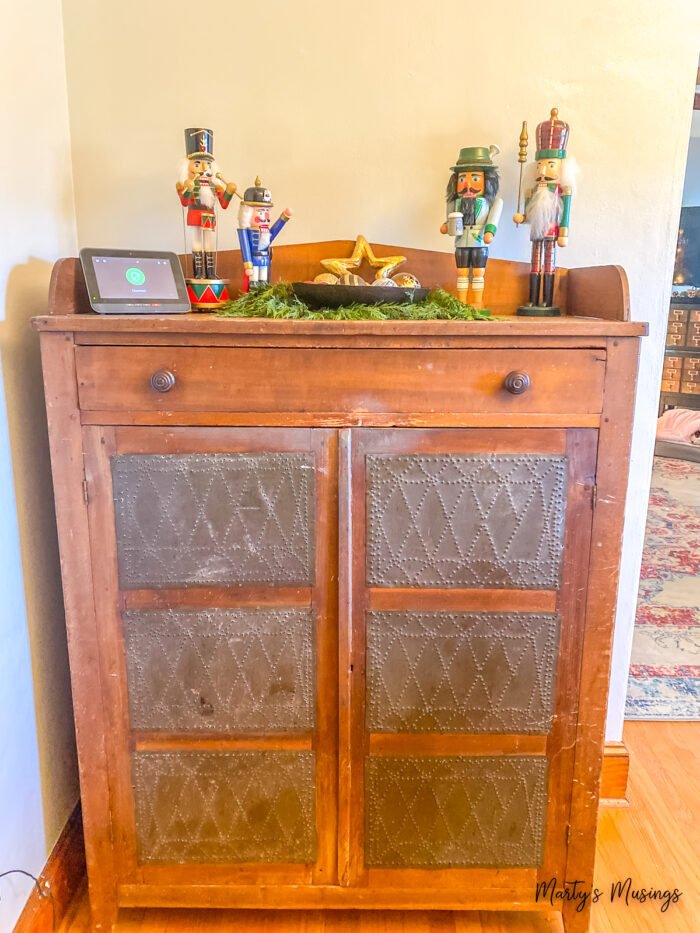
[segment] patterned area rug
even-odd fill
[[[700,720],[700,464],[682,460],[656,457],[654,463],[642,565],[625,718],[640,720]]]

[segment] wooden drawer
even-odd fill
[[[501,412],[600,413],[606,353],[599,349],[451,349],[433,350],[395,349],[328,349],[133,347],[76,347],[79,399],[82,410],[129,411],[356,412]],[[530,386],[519,395],[506,389],[506,377],[512,373],[526,373]]]
[[[683,343],[686,332],[687,326],[685,321],[670,321],[668,325],[667,334],[667,344],[671,344],[675,345],[677,337],[679,343]]]
[[[687,346],[697,349],[700,348],[700,321],[690,322],[687,331],[686,342]]]

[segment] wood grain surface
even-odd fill
[[[629,316],[629,293],[626,275],[620,267],[611,265],[576,269],[556,268],[554,303],[562,308],[564,315],[592,315],[607,319],[627,320]],[[350,256],[354,245],[352,240],[336,240],[297,244],[285,244],[275,247],[275,257],[271,269],[271,282],[312,280],[322,270],[320,263],[322,258]],[[486,277],[485,304],[495,314],[514,314],[517,307],[528,300],[529,263],[490,258]],[[378,255],[404,255],[407,261],[402,269],[417,276],[424,287],[439,286],[456,295],[456,265],[453,251],[436,251],[381,244],[371,244]],[[89,300],[79,259],[67,258],[56,262],[50,285],[49,301],[52,308],[62,306],[67,314],[90,312]],[[218,273],[231,282],[231,294],[238,295],[244,278],[240,250],[219,251],[217,258]],[[369,282],[377,272],[365,263],[357,271]],[[191,272],[189,256],[181,256],[181,262],[186,275]]]
[[[423,349],[350,349],[208,348],[80,347],[76,349],[80,409],[181,411],[228,410],[259,412],[398,412],[471,411],[599,413],[605,369],[605,352],[593,350],[491,350],[488,354],[470,350],[431,350],[428,356]],[[510,393],[504,384],[508,374],[519,371],[527,375],[530,386],[521,394]],[[163,393],[151,386],[152,374],[165,370],[173,376],[173,388]]]
[[[600,809],[595,884],[604,893],[593,907],[591,933],[697,933],[697,919],[700,914],[700,844],[697,831],[697,814],[700,807],[700,723],[651,722],[630,722],[625,725],[624,739],[630,753],[629,808],[607,807]],[[533,913],[426,911],[269,910],[254,911],[130,909],[122,911],[116,933],[221,933],[235,930],[244,933],[465,933],[551,933],[561,930],[560,920]],[[638,885],[683,891],[682,897],[663,914],[657,902],[610,902],[610,885],[631,875]],[[87,896],[84,888],[73,904],[59,933],[91,933]]]
[[[41,333],[81,771],[90,890],[97,933],[107,933],[120,907],[336,908],[360,907],[418,911],[408,923],[428,923],[427,929],[469,930],[470,919],[445,913],[422,914],[428,908],[532,910],[538,869],[370,869],[364,864],[363,775],[366,754],[413,746],[429,753],[457,751],[548,755],[551,778],[544,869],[591,883],[606,697],[638,343],[647,326],[628,321],[625,275],[611,267],[558,274],[561,303],[598,317],[480,322],[310,322],[224,319],[206,315],[107,318],[85,311],[75,259],[58,262],[51,285],[51,314],[34,322]],[[410,590],[365,585],[365,455],[395,453],[565,454],[570,464],[562,586],[555,590]],[[316,458],[316,551],[315,586],[204,586],[119,590],[110,456],[117,454],[194,454],[304,450]],[[365,728],[365,609],[389,608],[559,611],[563,620],[553,728],[548,736],[377,736]],[[259,606],[312,606],[316,620],[318,718],[313,728],[285,736],[138,731],[130,726],[121,613],[126,608]],[[317,762],[317,859],[315,864],[141,864],[137,857],[130,759],[133,750],[204,748],[313,748]],[[345,246],[340,241],[279,250],[278,272],[308,279],[311,265]],[[502,263],[493,267],[492,294],[512,309],[526,283],[525,264]],[[411,250],[411,261],[440,283],[453,276],[453,256]],[[515,397],[502,386],[508,371],[527,371],[531,389]],[[175,373],[175,389],[162,395],[150,387],[150,376],[159,367]],[[564,913],[568,933],[584,933],[589,917],[568,907]],[[511,929],[562,929],[520,917]],[[185,910],[174,923],[187,923],[197,930],[205,917]],[[233,274],[237,256],[226,259]]]

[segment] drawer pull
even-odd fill
[[[171,390],[175,384],[175,378],[172,372],[162,369],[154,372],[151,377],[150,382],[152,388],[156,391],[161,393],[165,393]]]
[[[518,395],[523,393],[530,387],[530,378],[526,373],[518,371],[512,371],[505,377],[504,384],[507,391],[514,395]]]

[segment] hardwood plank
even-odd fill
[[[76,332],[76,344],[88,346],[107,345],[130,346],[143,344],[147,342],[149,346],[235,346],[310,347],[341,348],[346,347],[383,349],[415,347],[415,338],[409,335],[399,334],[388,336],[382,333],[376,336],[327,332],[315,336],[296,332],[272,335],[257,333],[205,333],[195,328],[189,332],[151,333],[146,336],[137,332],[83,331]],[[421,338],[421,348],[472,348],[489,349],[508,345],[503,337],[481,336],[477,333],[444,336],[439,332]],[[598,335],[584,336],[567,336],[563,335],[537,336],[517,336],[517,346],[527,348],[592,348],[605,349],[605,336]]]
[[[445,321],[409,322],[377,321],[312,321],[249,319],[236,319],[197,313],[198,314],[144,317],[109,315],[109,328],[116,333],[182,333],[194,329],[202,333],[243,334],[331,335],[382,336],[387,337],[406,335],[421,337],[439,336],[503,336],[509,338],[539,336],[591,337],[610,336],[642,336],[648,334],[648,324],[634,321],[611,321],[564,316],[559,318],[518,318],[503,320],[463,322]],[[74,315],[53,315],[36,317],[31,320],[37,330],[50,331],[101,332],[107,324],[102,315],[89,313]]]
[[[547,737],[538,735],[438,734],[418,733],[414,734],[402,733],[370,733],[369,738],[369,754],[376,756],[415,755],[545,755],[547,750]]]
[[[609,339],[603,413],[599,437],[598,463],[596,476],[597,494],[591,539],[589,580],[587,591],[585,629],[581,669],[579,722],[577,728],[572,800],[570,819],[571,833],[565,877],[580,879],[588,888],[592,884],[595,852],[591,842],[595,840],[603,753],[610,664],[625,504],[639,341]],[[591,903],[579,912],[571,901],[563,910],[568,933],[587,933],[590,919]]]
[[[55,930],[65,918],[71,918],[82,891],[86,869],[84,841],[80,803],[77,803],[38,878],[38,883],[45,896],[40,896],[36,886],[32,887],[30,895],[21,914],[14,927],[13,933],[42,933]]]
[[[155,427],[151,430],[145,428],[115,427],[115,433],[120,453],[141,454],[231,453],[235,452],[254,453],[306,451],[313,448],[312,436],[308,428],[286,425],[271,432],[268,427],[254,426],[223,432],[214,427],[193,428],[189,426],[174,427],[170,431]]]
[[[147,909],[124,909],[120,914],[118,933],[216,933],[238,929],[242,933],[366,933],[471,933],[559,933],[563,930],[555,914],[550,917],[541,912],[476,912],[373,910],[229,910]],[[61,928],[60,933],[91,933],[87,897],[82,897],[71,924]]]
[[[97,606],[101,621],[102,665],[111,675],[104,690],[109,711],[111,805],[120,827],[114,838],[121,881],[137,885],[153,875],[154,867],[138,864],[131,770],[131,750],[215,750],[270,749],[313,750],[316,754],[316,801],[318,853],[316,866],[280,866],[260,864],[248,867],[232,866],[226,877],[240,883],[275,885],[279,883],[311,884],[315,872],[326,884],[336,881],[337,815],[337,666],[335,568],[337,508],[335,486],[335,432],[300,429],[245,429],[226,431],[190,428],[164,429],[95,427],[84,428],[91,530],[102,547],[94,553],[94,571],[98,584]],[[316,475],[316,585],[312,588],[282,588],[282,594],[303,605],[311,605],[316,622],[317,711],[314,732],[299,734],[221,734],[146,732],[130,732],[121,609],[131,601],[140,606],[164,605],[179,608],[181,594],[187,606],[197,606],[201,594],[206,604],[264,604],[269,593],[273,603],[281,604],[273,587],[211,587],[201,590],[119,591],[113,500],[111,488],[110,456],[127,451],[149,453],[276,450],[311,451]],[[169,865],[158,868],[159,883],[182,883],[197,876],[197,868]],[[222,875],[214,867],[200,882]]]
[[[239,930],[243,933],[366,933],[494,933],[559,933],[563,930],[556,915],[548,916],[541,912],[489,912],[465,911],[461,912],[418,910],[411,911],[391,910],[367,910],[359,911],[343,909],[327,910],[234,910],[143,909],[134,908],[121,910],[117,933],[218,933],[224,931]],[[83,896],[79,902],[71,925],[62,927],[59,933],[91,933],[87,897]]]
[[[259,883],[254,884],[217,886],[208,884],[181,886],[164,884],[149,886],[119,885],[120,903],[124,906],[162,907],[166,906],[211,908],[236,906],[251,909],[274,907],[279,903],[300,908],[325,908],[392,909],[487,910],[514,911],[538,909],[530,890],[518,890],[516,899],[512,890],[502,888],[471,890],[462,885],[451,888],[399,887],[375,889],[364,886],[352,890],[345,886],[301,885],[268,885]]]
[[[335,431],[313,431],[316,475],[316,584],[312,591],[316,622],[316,725],[314,737],[314,747],[316,754],[316,812],[318,853],[313,873],[314,883],[337,883],[338,823],[338,581],[337,565],[338,537],[338,439]]]
[[[601,266],[578,269],[557,268],[555,298],[565,314],[582,314],[626,320],[625,311],[629,303],[624,272],[619,266]],[[350,239],[299,244],[284,244],[275,248],[275,262],[272,268],[272,281],[306,281],[321,272],[320,259],[334,255],[350,255],[354,244]],[[517,307],[527,300],[529,267],[527,263],[492,258],[489,264],[485,295],[486,305],[495,314],[513,315]],[[441,286],[454,294],[457,285],[453,253],[382,244],[371,244],[379,254],[406,256],[408,269],[416,275],[425,287]],[[82,313],[90,311],[89,301],[81,268],[78,259],[62,259],[55,265],[50,288],[49,308],[52,313]],[[240,250],[227,250],[218,252],[219,273],[231,280],[235,289],[244,280]],[[592,295],[582,294],[583,288],[572,291],[569,278],[579,272],[583,283],[591,286]],[[365,263],[359,269],[370,281],[375,271]],[[181,262],[187,270],[187,257],[181,256]]]
[[[391,349],[217,348],[88,347],[79,345],[76,350],[80,407],[84,410],[131,411],[191,411],[306,412],[325,411],[431,413],[436,411],[459,412],[485,411],[492,412],[599,413],[601,406],[606,354],[598,350],[493,349],[487,354],[471,350]],[[521,394],[512,394],[504,387],[507,374],[519,370],[529,375],[529,387]],[[172,389],[164,393],[152,389],[151,376],[161,369],[173,375]]]
[[[55,497],[74,712],[78,745],[78,757],[87,864],[96,931],[108,931],[116,914],[116,877],[112,839],[112,825],[106,751],[106,717],[102,702],[102,673],[99,662],[99,634],[95,610],[88,517],[82,489],[83,463],[82,440],[78,414],[77,385],[72,338],[70,334],[54,333],[42,335],[41,346],[51,459]]]
[[[536,431],[527,429],[517,430],[504,429],[496,430],[476,428],[459,432],[449,429],[432,428],[424,431],[417,430],[396,431],[379,429],[363,432],[362,454],[395,455],[414,453],[419,450],[431,453],[463,454],[467,455],[485,453],[501,454],[513,453],[565,454],[568,433],[562,429],[544,429]],[[359,435],[360,431],[352,432]]]
[[[434,589],[398,588],[394,589],[368,588],[369,609],[376,610],[440,610],[463,611],[477,610],[490,611],[550,612],[556,609],[557,591],[529,590],[449,589]]]
[[[568,270],[567,283],[568,310],[570,314],[589,315],[610,320],[630,321],[630,303],[628,279],[625,271],[621,266],[608,265],[606,266],[582,267]]]
[[[700,723],[656,722],[627,722],[624,737],[631,759],[629,792],[632,805],[626,809],[604,809],[600,812],[595,883],[604,894],[593,907],[591,933],[661,933],[666,930],[676,933],[694,933],[700,910],[700,843],[697,832],[697,814],[700,803]],[[363,912],[336,910],[215,911],[132,909],[121,911],[117,933],[190,933],[195,929],[208,931],[238,929],[247,933],[260,930],[288,933],[297,930],[357,930],[361,921],[368,930],[398,929],[403,933],[418,933],[440,913],[396,910]],[[459,912],[451,914],[456,933],[522,933],[542,930],[562,932],[555,915],[548,919],[542,914],[507,914]],[[627,906],[622,902],[609,903],[610,884],[632,873],[638,884],[682,890],[684,895],[663,914],[655,902]],[[66,915],[59,933],[92,933],[86,889],[82,889]]]
[[[260,735],[252,734],[242,734],[237,736],[202,733],[165,733],[138,731],[132,731],[129,747],[137,751],[233,750],[269,749],[290,750],[311,750],[314,746],[313,735],[285,733]]]
[[[246,426],[343,427],[354,426],[377,427],[410,427],[414,428],[437,427],[531,427],[544,428],[585,427],[598,428],[600,421],[600,414],[586,414],[565,412],[560,414],[530,413],[444,413],[440,412],[415,415],[406,413],[366,412],[279,412],[178,412],[164,411],[120,412],[98,410],[80,412],[82,424],[197,426]]]
[[[351,433],[348,429],[339,430],[338,445],[338,672],[338,777],[338,880],[341,885],[348,885],[351,873],[351,834],[353,822],[353,805],[351,789],[353,764],[351,752],[352,748],[352,692],[353,688],[352,647],[352,621],[354,590],[352,581],[353,524],[352,492]]]
[[[633,929],[638,933],[659,933],[666,930],[682,933],[696,931],[700,908],[700,837],[697,830],[697,815],[700,805],[700,723],[682,722],[626,722],[623,737],[630,754],[629,808],[602,808],[599,815],[595,884],[603,893],[599,903],[593,906],[592,933],[616,933]],[[658,902],[630,900],[630,907],[621,899],[610,904],[610,890],[614,881],[623,881],[631,876],[634,886],[682,891],[684,895],[663,914]]]
[[[263,606],[276,607],[310,606],[312,602],[312,589],[303,587],[276,587],[256,585],[241,585],[224,587],[189,587],[173,589],[133,590],[121,591],[120,600],[123,609],[164,609],[172,607],[199,607],[242,608]]]
[[[100,545],[92,550],[92,572],[95,583],[95,609],[100,622],[100,663],[103,674],[102,690],[105,709],[106,733],[109,737],[107,756],[110,778],[110,805],[113,818],[113,843],[117,873],[120,879],[136,882],[142,879],[136,857],[136,833],[132,786],[131,759],[129,750],[130,722],[125,652],[120,608],[116,533],[110,457],[119,452],[115,428],[101,427],[83,427],[84,457],[88,496],[88,510],[91,538]]]
[[[270,888],[279,885],[294,885],[306,887],[312,884],[314,867],[309,864],[247,862],[222,864],[214,863],[166,864],[145,864],[142,868],[143,882],[150,891],[166,887],[186,892],[191,885],[203,888],[224,889],[228,886],[254,887],[259,886]],[[188,906],[209,906],[205,903],[198,904],[193,900]],[[182,903],[187,907],[186,898]],[[235,902],[231,902],[229,906],[235,906]]]
[[[561,620],[555,691],[555,711],[547,744],[549,763],[549,794],[543,864],[537,880],[549,880],[553,874],[562,877],[566,870],[568,828],[579,704],[579,687],[585,623],[585,602],[580,595],[586,592],[592,517],[593,488],[596,472],[597,433],[573,428],[567,434],[568,481],[563,563],[557,605]]]
[[[365,732],[364,681],[365,667],[365,612],[367,605],[364,577],[365,548],[364,527],[365,521],[364,466],[353,431],[342,431],[341,436],[341,468],[339,474],[341,508],[339,530],[339,569],[340,581],[339,596],[344,609],[340,617],[340,720],[341,728],[339,750],[340,798],[341,804],[339,876],[342,885],[355,886],[367,879],[364,864],[364,764],[367,751],[367,738]]]

